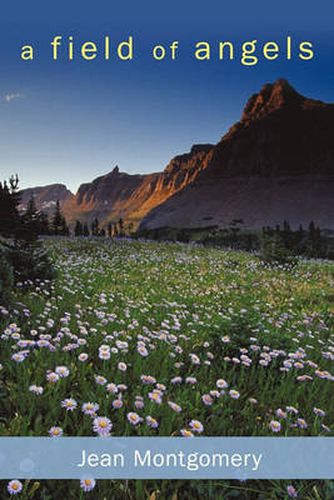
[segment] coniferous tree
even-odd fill
[[[33,241],[37,238],[40,233],[39,220],[39,214],[36,207],[35,201],[32,195],[27,205],[26,210],[22,216],[21,221],[22,219],[22,230],[25,234],[25,239]]]
[[[28,203],[25,212],[21,215],[22,229],[25,233],[25,238],[34,240],[37,236],[41,235],[45,235],[49,234],[49,223],[48,216],[44,212],[37,209],[34,198],[31,197]]]
[[[54,235],[69,236],[70,232],[66,222],[66,220],[62,213],[59,200],[57,200],[54,215],[52,221],[52,231]]]
[[[77,238],[78,237],[83,235],[83,228],[82,223],[78,220],[77,219],[75,225],[74,234]]]
[[[308,233],[306,245],[306,253],[307,257],[314,257],[314,250],[315,230],[315,226],[314,221],[311,221],[308,228]]]
[[[0,235],[3,237],[0,242],[0,300],[8,300],[10,289],[15,282],[30,283],[35,279],[52,279],[54,272],[51,262],[47,254],[40,241],[38,241],[40,218],[33,199],[32,198],[28,204],[27,210],[21,215],[18,209],[19,205],[18,178],[12,176],[8,182],[0,183],[0,207],[3,217],[0,218]]]
[[[127,229],[130,236],[133,234],[134,230],[134,226],[133,222],[131,222],[128,224],[128,228]]]
[[[60,207],[60,203],[59,200],[57,200],[54,215],[52,221],[52,228],[54,235],[58,236],[57,235],[61,234],[61,232],[63,224],[63,218]]]
[[[284,220],[283,225],[283,230],[286,232],[290,232],[290,223],[289,225],[288,221]]]
[[[119,231],[118,232],[119,236],[123,237],[125,235],[124,226],[124,222],[122,218],[120,218],[118,224]]]
[[[99,236],[100,231],[99,222],[98,218],[95,218],[91,224],[92,236]]]
[[[90,236],[89,229],[87,223],[84,223],[83,228],[83,236],[86,237]]]
[[[70,236],[70,230],[66,222],[66,220],[64,216],[63,219],[61,229],[61,234],[64,236]]]
[[[19,197],[18,188],[19,180],[17,175],[10,177],[9,182],[5,181],[2,184],[0,181],[0,211],[1,215],[0,222],[0,234],[6,237],[17,237],[21,229],[21,222],[18,208],[20,199]]]
[[[39,234],[42,235],[46,235],[50,234],[50,228],[49,221],[48,217],[46,213],[42,211],[40,211],[38,215],[39,229]]]

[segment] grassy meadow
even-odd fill
[[[18,287],[13,306],[0,308],[1,339],[0,364],[0,436],[49,436],[54,439],[63,436],[183,436],[187,437],[206,436],[334,436],[334,404],[333,400],[334,362],[334,263],[300,261],[295,268],[270,267],[253,255],[183,244],[55,238],[44,241],[58,269],[55,282],[25,283]],[[90,493],[76,481],[24,482],[20,498],[56,499],[61,498],[131,499],[242,498],[285,498],[294,497],[311,499],[334,498],[333,482],[309,481],[192,482],[180,481],[98,481]],[[2,483],[0,498],[8,498],[7,483]]]

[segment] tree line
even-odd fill
[[[73,233],[75,237],[86,237],[90,236],[99,237],[109,237],[109,238],[129,236],[133,234],[133,230],[134,228],[132,223],[125,224],[124,220],[121,218],[115,223],[109,222],[107,226],[101,227],[99,219],[95,217],[90,225],[87,223],[83,223],[79,220],[75,221],[74,229]]]
[[[71,236],[72,232],[61,209],[59,200],[57,200],[54,212],[49,218],[47,214],[41,210],[38,210],[33,195],[27,205],[26,209],[21,210],[21,221],[25,220],[27,229],[29,225],[29,230],[34,232],[38,235],[61,236]],[[100,225],[99,219],[96,216],[90,224],[76,219],[73,230],[73,236],[78,237],[87,237],[91,236],[96,237],[123,237],[133,233],[133,223],[126,224],[121,217],[116,223],[109,223],[104,227]],[[15,216],[12,209],[6,219],[8,228],[12,227]],[[15,202],[18,206],[19,195],[15,194],[16,200]],[[8,188],[8,184],[4,183],[5,189]]]
[[[309,258],[317,258],[334,259],[334,239],[332,234],[324,232],[312,220],[306,228],[301,225],[296,229],[292,228],[286,219],[281,225],[263,227],[261,231],[256,231],[244,230],[242,227],[243,222],[238,220],[231,223],[230,227],[223,229],[214,231],[203,238],[203,243],[208,244],[215,244],[236,249],[259,252],[265,256],[267,260],[283,260],[292,256],[299,256]]]
[[[8,181],[0,182],[0,299],[1,305],[9,302],[12,291],[16,285],[27,286],[37,279],[50,281],[55,277],[55,271],[50,258],[38,239],[39,234],[44,232],[47,222],[46,216],[36,210],[33,203],[29,203],[26,211],[22,213],[19,209],[20,200],[18,176],[12,176]]]
[[[234,219],[226,228],[221,228],[215,225],[205,227],[181,228],[172,228],[166,227],[144,230],[137,232],[136,236],[161,241],[178,241],[186,243],[197,243],[210,246],[253,252],[263,257],[266,261],[279,262],[290,261],[292,256],[299,256],[309,258],[321,258],[334,260],[334,233],[329,231],[322,231],[312,220],[307,227],[300,226],[292,229],[288,221],[284,221],[282,225],[268,226],[258,230],[251,230],[244,227],[243,219]]]

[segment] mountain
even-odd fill
[[[20,208],[24,208],[32,197],[34,198],[37,208],[49,214],[53,212],[58,199],[62,205],[68,200],[74,196],[67,188],[64,184],[53,184],[41,187],[29,188],[25,189],[20,192]]]
[[[144,175],[131,175],[120,171],[118,165],[109,173],[99,177],[89,183],[82,184],[75,195],[69,192],[64,185],[54,185],[23,190],[21,194],[21,205],[25,206],[33,194],[38,208],[48,211],[52,210],[59,198],[64,213],[68,222],[72,225],[77,218],[83,222],[91,222],[96,216],[102,224],[110,221],[115,222],[121,217],[128,222],[138,223],[149,212],[155,207],[160,204],[195,180],[202,170],[206,168],[206,158],[209,152],[213,150],[213,145],[207,144],[200,144],[192,147],[190,152],[174,157],[162,172]]]
[[[212,150],[205,160],[207,166],[192,183],[152,210],[142,220],[140,229],[149,229],[164,227],[198,227],[212,225],[226,228],[234,219],[242,220],[245,227],[259,228],[268,225],[281,224],[285,218],[292,226],[307,225],[312,220],[321,227],[334,229],[334,143],[333,139],[334,121],[334,105],[302,97],[284,80],[279,80],[272,84],[265,85],[258,94],[253,95],[247,102],[240,121],[236,123]]]
[[[118,221],[121,216],[126,222],[133,222],[143,230],[167,227],[197,227],[214,226],[225,227],[235,220],[242,220],[246,228],[260,228],[266,225],[273,226],[287,220],[291,226],[308,225],[311,220],[323,228],[334,229],[334,142],[332,137],[334,128],[334,105],[303,97],[285,80],[281,79],[272,84],[267,84],[247,102],[240,119],[216,145],[206,144],[194,145],[189,152],[173,158],[163,171],[146,175],[132,175],[121,172],[117,166],[109,173],[81,186],[75,196],[62,184],[22,191],[22,204],[26,203],[33,193],[38,207],[50,211],[59,198],[66,218],[72,225],[77,218],[83,222],[91,222],[97,216],[101,224]]]
[[[118,167],[114,168],[112,172],[96,179],[91,183],[81,185],[75,197],[69,198],[63,207],[67,219],[71,222],[78,218],[83,221],[90,221],[97,216],[101,222],[117,221],[121,216],[124,220],[137,223],[153,208],[160,204],[192,182],[206,166],[204,159],[213,146],[207,145],[194,145],[190,152],[173,158],[163,172],[144,175],[130,175],[119,171]]]

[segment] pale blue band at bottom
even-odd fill
[[[71,438],[5,437],[0,439],[0,479],[80,479],[84,478],[107,479],[234,479],[242,480],[255,479],[332,479],[334,475],[334,438],[327,437],[321,438],[303,437],[299,438],[235,437],[221,437],[167,438],[161,437],[143,438]]]

